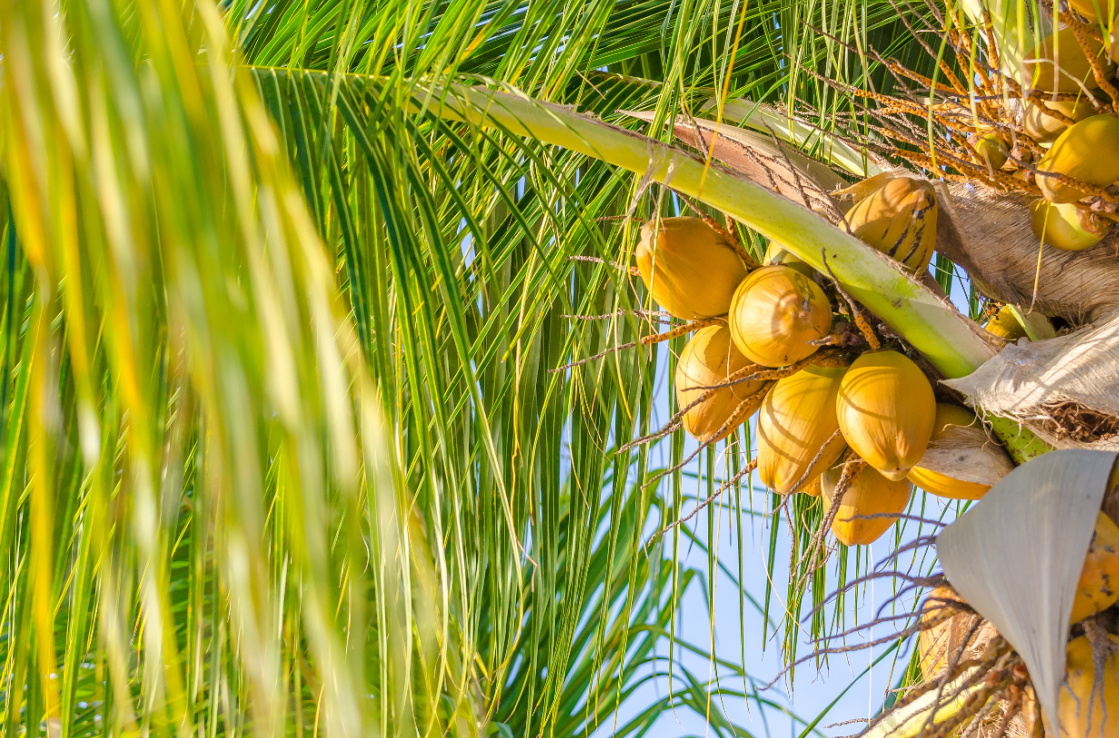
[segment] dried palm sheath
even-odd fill
[[[970,403],[996,415],[1020,419],[1045,440],[1059,448],[1092,448],[1119,451],[1119,311],[1097,326],[1091,325],[1067,335],[1041,341],[1010,345],[967,377],[943,381],[946,385],[964,394]]]
[[[674,121],[673,132],[676,139],[706,153],[711,150],[713,159],[745,175],[757,183],[817,212],[834,222],[839,221],[840,213],[826,192],[847,185],[830,168],[804,155],[791,146],[779,145],[772,136],[702,119],[680,116]],[[644,112],[626,112],[632,117],[651,122],[654,115]]]
[[[1057,712],[1058,690],[1065,673],[1066,645],[1072,607],[1092,532],[1116,458],[1114,453],[1084,450],[1063,450],[1045,454],[1015,469],[988,492],[984,499],[947,527],[937,536],[937,554],[951,585],[978,612],[989,620],[1023,659],[1053,736]]]

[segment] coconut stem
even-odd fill
[[[740,402],[725,423],[711,435],[711,439],[717,439],[722,437],[741,423],[755,398],[750,396]],[[688,456],[680,462],[656,475],[645,486],[651,486],[655,484],[662,478],[683,468],[695,458],[706,448],[718,441],[709,440],[702,443]],[[767,392],[769,388],[765,387],[760,391]]]
[[[690,390],[702,390],[702,393],[685,407],[679,409],[659,431],[640,437],[619,447],[618,452],[623,452],[640,445],[663,438],[680,427],[682,419],[688,411],[709,399],[717,390],[727,388],[750,381],[755,381],[755,376],[766,372],[757,372],[758,365],[751,364],[730,374],[725,382],[713,385],[691,387]],[[738,404],[732,417],[738,414],[744,403],[768,392],[772,385],[763,387]]]
[[[741,378],[736,381],[774,381],[793,375],[809,366],[826,367],[840,367],[847,366],[847,361],[838,350],[827,350],[817,352],[802,360],[786,367],[777,369],[765,369],[756,371]]]
[[[810,554],[810,558],[797,583],[798,588],[804,585],[807,581],[826,561],[826,557],[821,554],[827,550],[824,544],[827,533],[836,517],[843,497],[852,482],[868,464],[850,452],[846,461],[843,462],[843,470],[832,494],[832,499],[820,526],[814,533],[807,550]],[[827,447],[840,432],[836,430],[822,446],[820,450],[809,465],[810,470]],[[793,488],[796,489],[808,476],[807,471]]]
[[[1073,188],[1089,196],[1097,197],[1107,203],[1119,205],[1119,197],[1114,196],[1107,188],[1095,186],[1077,179],[1056,172],[1043,170],[1028,166],[1024,166],[1036,176],[1042,176],[1050,179],[1062,185]]]
[[[870,325],[860,307],[842,286],[829,265],[825,248],[821,250],[821,256],[825,267],[832,282],[840,296],[845,300],[851,312],[852,319],[872,350],[880,350],[881,344]]]
[[[743,477],[756,469],[758,462],[755,458],[733,477],[717,489],[714,493],[699,504],[687,515],[666,526],[647,541],[646,546],[656,539],[678,526],[682,525],[690,520],[703,509],[708,506]]]

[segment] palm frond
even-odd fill
[[[681,469],[653,485],[663,451],[670,466],[686,457],[682,438],[619,453],[615,448],[656,428],[657,383],[674,364],[639,349],[568,369],[565,364],[639,338],[646,296],[620,268],[639,218],[684,207],[669,191],[577,152],[433,114],[451,84],[489,82],[611,121],[627,109],[652,111],[654,135],[671,118],[742,97],[803,107],[823,130],[859,131],[858,109],[808,71],[870,86],[891,84],[883,65],[846,47],[881,48],[904,59],[913,48],[890,2],[592,2],[572,13],[566,3],[246,0],[120,4],[97,0],[34,4],[4,0],[0,74],[0,553],[0,679],[5,733],[271,735],[460,734],[648,734],[662,710],[692,709],[722,735],[745,733],[719,696],[783,710],[758,692],[749,670],[678,634],[678,603],[730,568],[708,549],[706,572],[679,562],[686,529],[651,547],[647,536],[679,519],[687,494]],[[701,679],[675,657],[684,651],[717,661],[722,680]],[[641,686],[661,677],[674,687],[652,703]],[[741,560],[733,580],[744,602],[766,605],[743,584]],[[711,453],[700,471],[709,495],[717,466]],[[818,603],[827,580],[816,579],[811,596]]]

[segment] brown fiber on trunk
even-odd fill
[[[939,209],[937,250],[965,269],[982,293],[999,301],[1027,307],[1031,304],[1038,267],[1039,241],[1030,228],[1029,196],[1001,193],[981,185],[951,184],[938,186]],[[1079,252],[1068,252],[1047,246],[1041,249],[1041,267],[1037,290],[1036,309],[1048,316],[1058,316],[1076,325],[1101,319],[1119,307],[1119,228],[1115,228],[1105,239],[1092,248]]]

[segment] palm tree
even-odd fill
[[[676,521],[735,477],[724,504],[769,515],[769,496],[755,505],[744,472],[749,431],[731,437],[725,462],[710,446],[694,455],[681,433],[627,447],[658,430],[657,386],[686,340],[678,336],[660,353],[639,343],[658,319],[626,265],[640,222],[657,213],[727,213],[755,258],[772,238],[836,280],[947,377],[967,375],[994,353],[974,324],[983,301],[973,289],[966,318],[796,201],[668,144],[686,135],[667,121],[751,117],[754,102],[795,108],[811,125],[773,132],[856,178],[870,175],[883,160],[843,141],[875,133],[875,122],[849,87],[905,94],[890,58],[926,79],[940,69],[914,25],[937,22],[936,6],[897,8],[889,0],[587,3],[236,0],[0,2],[0,166],[4,252],[0,323],[0,588],[7,604],[0,618],[4,734],[505,735],[647,734],[665,710],[695,710],[721,735],[746,733],[722,697],[780,710],[756,675],[677,628],[681,597],[723,572],[739,583],[743,569],[711,555],[705,569],[683,563],[683,547],[706,543]],[[767,588],[758,606],[778,623],[789,664],[796,660],[798,621],[815,608],[810,633],[823,639],[843,628],[827,591],[871,569],[840,554],[831,582],[819,572],[791,587],[781,613]],[[955,258],[998,300],[1022,279],[1004,278],[964,244],[935,262],[940,286],[951,290]],[[1005,413],[990,420],[1020,461],[1047,448]],[[718,664],[720,679],[690,672],[676,656],[687,651]],[[784,147],[774,165],[825,175]],[[673,689],[651,700],[642,685],[664,676]],[[800,500],[794,512],[818,527],[823,515]],[[793,718],[801,731],[821,733],[812,719]],[[814,244],[835,245],[826,265]]]

